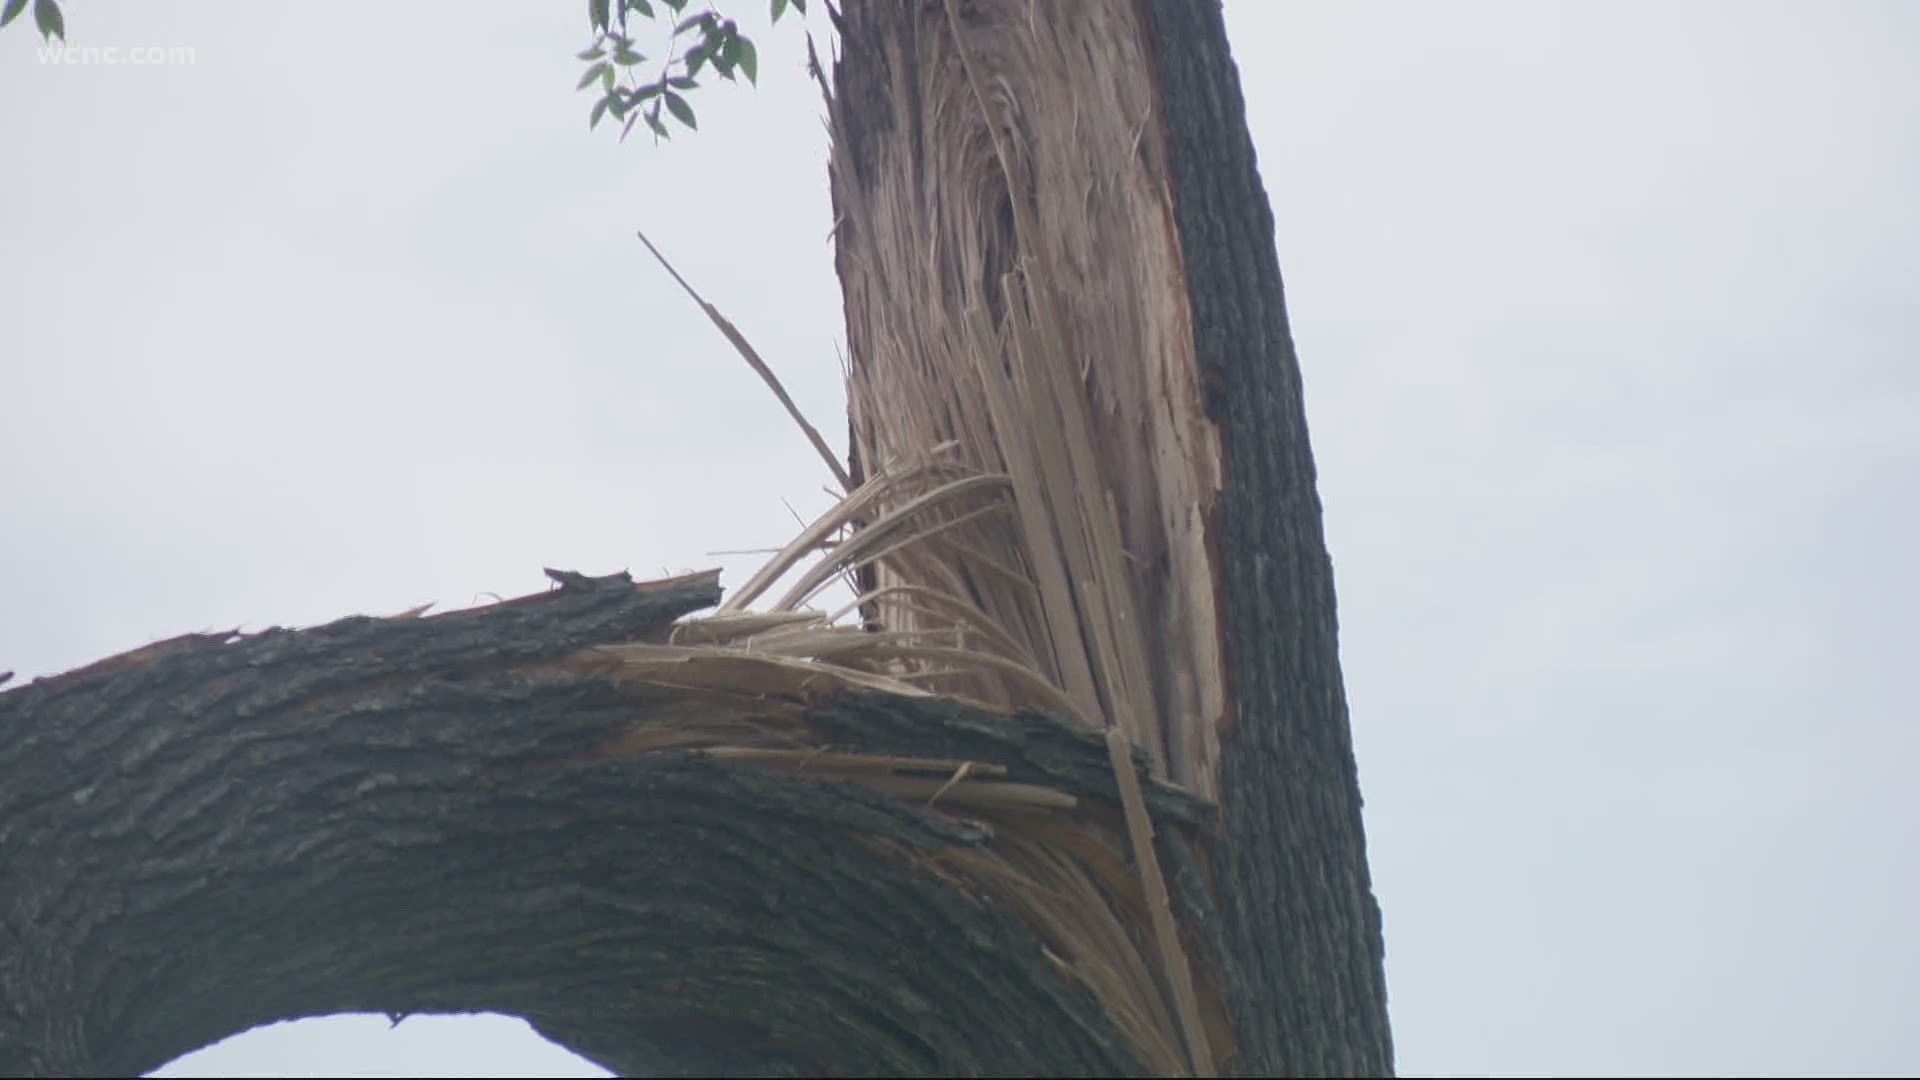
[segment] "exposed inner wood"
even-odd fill
[[[986,473],[1013,472],[1016,436],[995,415],[992,382],[976,365],[993,357],[1015,387],[1033,378],[1015,336],[1031,296],[1009,295],[1003,281],[1046,281],[1054,295],[1040,332],[1055,333],[1078,369],[1075,380],[1088,419],[1094,467],[1117,520],[1125,583],[1146,655],[1147,709],[1125,726],[1173,781],[1209,798],[1216,792],[1217,739],[1225,702],[1208,529],[1221,481],[1219,434],[1201,407],[1182,270],[1148,66],[1131,2],[1092,0],[1043,20],[1018,4],[973,3],[961,9],[962,25],[996,28],[965,36],[995,115],[1005,118],[1018,190],[1011,190],[939,6],[902,3],[849,22],[846,48],[870,50],[861,68],[884,73],[885,84],[844,86],[835,109],[834,171],[840,271],[847,300],[853,457],[867,473],[948,439],[965,462]],[[994,623],[1028,642],[1043,671],[1065,688],[1100,679],[1102,659],[1061,655],[1040,598],[1048,568],[1017,542],[1018,520],[997,516],[958,527],[928,581],[892,565],[871,568],[870,584],[956,587]],[[922,625],[919,612],[884,597],[876,602],[881,624],[892,630]],[[1017,567],[1028,583],[1008,582],[972,554],[985,551]],[[1029,206],[1041,228],[1020,247],[1013,208]],[[954,689],[998,701],[991,682],[976,678]],[[845,107],[848,93],[867,95],[857,110]]]

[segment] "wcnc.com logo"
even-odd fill
[[[188,46],[74,46],[60,44],[36,46],[36,54],[42,64],[83,66],[98,65],[112,66],[125,65],[190,65],[195,63],[195,49]]]

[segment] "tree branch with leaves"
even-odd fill
[[[737,23],[713,8],[685,15],[686,0],[589,0],[589,18],[596,39],[577,58],[590,64],[576,86],[582,90],[598,85],[600,93],[590,112],[590,127],[596,127],[608,115],[623,123],[622,140],[642,118],[658,139],[671,137],[663,112],[690,129],[697,129],[696,115],[685,95],[699,86],[698,75],[708,68],[730,82],[740,75],[757,85],[757,52],[752,41],[739,31]],[[639,74],[649,57],[636,49],[629,17],[657,18],[656,2],[675,18],[666,42],[665,57],[652,78],[643,80]],[[789,8],[805,14],[805,0],[771,0],[771,17],[776,24]]]

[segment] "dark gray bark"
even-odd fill
[[[994,907],[888,853],[983,843],[992,830],[849,785],[795,779],[675,751],[609,757],[602,748],[650,708],[686,705],[560,663],[585,645],[654,638],[672,618],[718,599],[710,579],[665,586],[570,588],[482,610],[423,620],[346,619],[314,630],[188,638],[0,695],[0,1075],[134,1075],[237,1031],[276,1020],[341,1012],[506,1012],[616,1072],[667,1075],[1138,1073],[1107,1018],[1078,987],[1063,984],[1027,929]],[[944,702],[842,693],[814,702],[806,723],[833,747],[872,753],[943,753],[1010,766],[1010,776],[1112,803],[1115,786],[1099,741],[1032,715],[1002,716]],[[1165,827],[1201,818],[1197,805],[1161,790],[1151,797]]]
[[[1259,174],[1218,2],[1141,2],[1158,62],[1178,228],[1186,261],[1197,361],[1209,415],[1223,427],[1227,479],[1217,525],[1222,550],[1222,608],[1233,716],[1223,740],[1220,801],[1224,832],[1211,857],[1228,984],[1243,1074],[1372,1075],[1392,1072],[1381,922],[1366,859],[1358,778],[1338,656],[1335,595],[1306,420],[1299,364],[1288,327],[1271,210]]]

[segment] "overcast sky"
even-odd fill
[[[1288,287],[1340,591],[1342,642],[1403,1074],[1898,1074],[1920,1070],[1920,864],[1916,864],[1920,589],[1920,4],[1361,4],[1234,0],[1227,9]],[[760,384],[631,239],[644,228],[761,349],[830,439],[844,442],[823,127],[796,26],[768,30],[760,0],[735,13],[761,44],[762,87],[698,92],[701,132],[663,146],[586,130],[587,95],[571,92],[587,38],[581,5],[68,1],[71,44],[191,48],[175,64],[49,64],[28,25],[0,31],[0,481],[0,667],[30,679],[185,630],[301,624],[542,589],[542,565],[648,576],[720,564],[736,586],[756,558],[709,553],[779,544],[828,503],[828,476]],[[603,1075],[512,1021],[359,1017],[261,1029],[172,1064],[165,1075]]]

